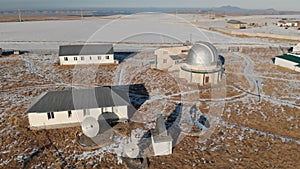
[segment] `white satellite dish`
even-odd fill
[[[98,122],[97,119],[91,116],[86,116],[83,120],[81,125],[83,132],[86,136],[91,138],[97,136],[97,135],[99,132],[100,127]]]
[[[139,149],[138,145],[133,143],[134,142],[131,142],[127,144],[124,146],[124,151],[127,156],[127,157],[132,158],[137,158],[139,154]]]

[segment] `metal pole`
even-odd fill
[[[22,22],[20,10],[19,8],[18,11],[19,22]]]

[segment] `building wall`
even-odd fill
[[[221,79],[221,75],[220,77],[221,72],[217,72],[209,74],[192,73],[187,71],[181,70],[180,71],[180,75],[179,73],[180,78],[184,78],[185,79],[189,82],[194,83],[198,83],[200,85],[213,84],[217,84]],[[206,77],[208,77],[208,82],[206,82]]]
[[[297,27],[298,25],[298,23],[294,22],[296,23],[289,22],[285,23],[281,23],[279,22],[278,21],[277,26],[286,27]]]
[[[104,55],[88,55],[70,56],[59,56],[60,64],[61,65],[68,65],[85,64],[113,64],[115,63],[114,59],[114,55],[112,54],[106,54]],[[108,57],[109,57],[109,59],[105,58]]]
[[[177,69],[178,67],[175,60],[174,60],[170,57],[171,55],[188,54],[188,52],[191,47],[192,46],[178,46],[180,47],[176,47],[162,48],[158,49],[155,51],[156,59],[156,68],[160,70],[167,70],[172,71]]]
[[[296,67],[297,63],[293,62],[280,58],[276,57],[275,60],[275,65],[278,65],[283,67],[288,68],[292,70],[296,70],[297,72]]]
[[[167,70],[173,66],[174,64],[175,66],[175,61],[170,58],[169,55],[168,51],[167,51],[160,50],[156,52],[157,64],[157,69],[163,70]]]
[[[168,155],[172,154],[172,141],[168,141],[156,143],[155,144],[153,136],[151,136],[153,148],[155,156],[159,156]]]
[[[118,106],[114,107],[97,108],[91,109],[86,109],[86,111],[82,110],[71,110],[72,114],[69,118],[69,114],[68,111],[53,112],[54,116],[54,118],[52,119],[48,119],[48,117],[47,112],[41,113],[28,113],[29,122],[31,128],[58,128],[65,127],[70,125],[72,126],[75,124],[80,125],[84,117],[84,112],[88,115],[92,116],[97,119],[98,119],[99,115],[103,113],[104,112],[112,112],[116,113],[119,117],[121,119],[128,119],[128,117],[127,106]]]
[[[293,48],[293,52],[300,52],[300,43],[299,43],[294,47]]]
[[[244,27],[245,28],[247,28],[247,24],[235,24],[227,23],[227,28],[229,28],[240,29]]]

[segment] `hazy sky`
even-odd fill
[[[300,0],[237,0],[0,0],[0,10],[12,10],[21,9],[25,10],[28,9],[40,9],[73,8],[89,8],[93,7],[97,8],[106,7],[173,7],[180,8],[178,7],[187,8],[191,7],[194,8],[217,7],[225,5],[237,6],[242,8],[257,9],[261,9],[274,8],[280,10],[295,10],[300,11]]]

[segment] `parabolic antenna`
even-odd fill
[[[124,146],[124,151],[127,156],[127,157],[132,158],[137,158],[139,154],[139,149],[138,145],[132,142],[129,143]]]
[[[83,120],[81,125],[83,132],[86,136],[91,138],[97,136],[98,132],[99,134],[99,128],[100,130],[99,124],[96,118],[95,118],[91,116],[86,116]]]

